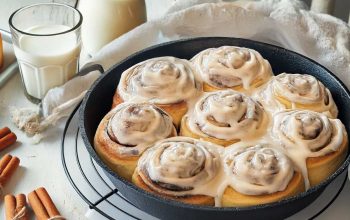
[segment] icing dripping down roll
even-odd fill
[[[274,118],[273,135],[278,138],[283,145],[287,148],[298,148],[302,147],[310,152],[308,156],[313,157],[323,156],[337,150],[342,144],[344,136],[344,127],[339,119],[329,119],[326,115],[311,111],[305,110],[286,110],[276,114]]]
[[[324,114],[306,110],[287,110],[277,113],[275,116],[272,131],[272,136],[284,146],[288,154],[299,168],[302,172],[305,179],[306,187],[317,185],[333,173],[334,173],[344,160],[345,159],[348,146],[348,140],[346,131],[344,126],[339,119],[330,119]]]
[[[333,118],[337,118],[338,110],[336,105],[329,90],[319,81],[313,76],[305,74],[296,74],[282,73],[272,79],[266,88],[262,95],[262,103],[268,107],[280,107],[276,110],[291,109],[306,109],[322,113],[324,113]],[[277,102],[277,106],[274,102]]]
[[[230,88],[241,91],[246,91],[258,87],[268,81],[271,76],[273,75],[271,67],[268,61],[263,58],[260,53],[252,49],[233,46],[224,46],[217,48],[210,48],[203,51],[196,55],[192,60],[196,69],[200,74],[205,82],[204,87],[205,91],[210,91]]]

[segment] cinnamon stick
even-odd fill
[[[0,151],[15,143],[17,139],[17,136],[12,132],[8,134],[4,137],[0,139]]]
[[[6,136],[7,134],[11,133],[11,130],[7,127],[3,127],[5,128],[1,128],[0,131],[0,138],[2,138]]]
[[[8,181],[12,176],[18,167],[20,162],[19,158],[11,156],[12,155],[7,154],[3,156],[0,161],[0,187],[3,187]]]
[[[3,127],[5,128],[0,129],[0,150],[2,150],[15,143],[17,139],[17,138],[16,134],[11,131],[8,127]]]
[[[33,210],[37,219],[40,220],[57,219],[65,219],[60,214],[53,202],[51,198],[45,188],[41,187],[37,189],[28,194],[29,203]]]
[[[6,220],[26,220],[30,219],[28,218],[26,198],[24,194],[20,194],[16,196],[16,197],[12,195],[6,195],[4,199],[5,201],[5,214]]]

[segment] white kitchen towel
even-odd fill
[[[350,58],[349,43],[350,30],[348,25],[339,19],[325,14],[320,14],[309,11],[301,1],[295,0],[272,0],[250,1],[240,1],[232,3],[223,2],[218,0],[208,1],[213,3],[206,3],[196,0],[177,0],[167,10],[167,14],[160,18],[152,20],[119,37],[104,47],[91,59],[86,62],[90,63],[97,63],[102,64],[105,70],[129,55],[152,45],[173,40],[193,37],[218,36],[246,38],[278,45],[297,52],[317,61],[328,68],[340,78],[350,88]],[[78,77],[59,88],[51,90],[44,99],[43,104],[45,116],[50,115],[55,108],[56,117],[65,116],[72,108],[56,109],[61,105],[74,104],[79,100],[98,76],[95,71],[84,78]]]
[[[264,0],[257,2],[240,2],[239,6],[235,3],[200,4],[177,12],[169,14],[162,18],[151,21],[137,28],[107,45],[93,58],[93,61],[102,64],[106,70],[112,65],[128,55],[149,46],[159,43],[184,38],[206,36],[218,36],[247,38],[260,41],[279,45],[307,56],[319,62],[328,68],[336,74],[350,87],[350,79],[348,75],[350,68],[349,38],[350,30],[348,25],[344,22],[334,17],[324,14],[320,14],[309,11],[305,9],[300,1],[280,0]]]

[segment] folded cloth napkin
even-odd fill
[[[299,0],[277,0],[243,1],[232,2],[212,1],[184,0],[179,0],[170,5],[165,16],[150,21],[116,39],[101,49],[94,57],[87,61],[86,67],[93,63],[101,64],[105,70],[129,55],[149,46],[173,40],[194,37],[217,36],[246,38],[278,45],[297,52],[317,61],[328,68],[334,73],[350,88],[350,57],[349,44],[350,28],[346,23],[334,17],[324,14],[320,14],[308,11],[306,6]],[[43,101],[43,110],[45,118],[53,113],[59,118],[66,115],[76,103],[80,101],[87,90],[99,75],[95,71],[85,76],[76,78],[62,86],[49,91]],[[60,105],[66,106],[61,110]]]

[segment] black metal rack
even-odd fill
[[[140,210],[119,193],[119,192],[104,174],[102,170],[89,155],[81,139],[79,131],[77,113],[80,105],[79,104],[67,120],[64,130],[61,145],[61,157],[64,170],[69,181],[74,189],[84,201],[88,204],[89,208],[96,211],[108,219],[115,220],[117,215],[119,219],[157,219]],[[320,215],[331,206],[341,193],[347,180],[347,174],[346,174],[340,185],[338,190],[332,194],[330,201],[328,202],[309,219],[314,219]]]

